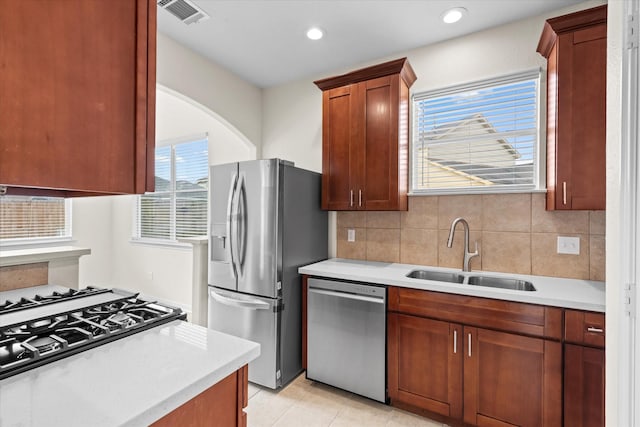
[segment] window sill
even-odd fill
[[[147,246],[159,248],[173,249],[178,250],[191,250],[193,247],[193,245],[189,243],[182,243],[178,241],[165,240],[153,239],[141,239],[133,238],[129,240],[129,243],[136,245]]]
[[[0,252],[0,267],[4,266],[28,264],[42,262],[47,262],[55,259],[72,258],[78,258],[81,256],[90,254],[91,250],[87,248],[72,246],[58,246],[54,247],[47,247],[24,249],[13,249],[7,250],[3,248]]]
[[[474,195],[493,194],[491,195],[500,194],[516,194],[539,193],[545,194],[548,190],[544,189],[520,189],[498,190],[492,191],[485,189],[472,190],[468,189],[461,190],[445,189],[437,190],[433,190],[414,192],[409,192],[407,196],[433,196],[456,195]]]

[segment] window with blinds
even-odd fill
[[[538,180],[539,108],[539,89],[540,71],[531,72],[437,91],[415,94],[413,99],[412,193],[525,191],[536,189]]]
[[[0,196],[0,241],[1,245],[16,244],[27,244],[48,241],[67,240],[71,239],[71,205],[70,201],[60,198],[16,196]]]
[[[205,138],[194,141],[183,142],[156,147],[155,164],[155,192],[139,196],[137,207],[137,225],[134,238],[139,239],[175,242],[178,238],[207,235],[208,181],[209,164],[208,159],[208,142]]]

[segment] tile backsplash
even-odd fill
[[[471,269],[596,280],[604,281],[605,275],[605,211],[545,211],[545,194],[529,194],[430,196],[409,197],[409,210],[405,212],[337,212],[337,257],[345,258],[457,268],[462,268],[463,250],[463,228],[458,224],[452,249],[445,246],[452,221],[457,217],[466,218],[470,228],[470,250],[473,251],[477,240],[480,256],[471,259]],[[557,236],[580,237],[580,255],[556,254]],[[355,242],[347,242],[347,229],[355,229]]]

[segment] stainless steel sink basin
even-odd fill
[[[405,276],[411,278],[415,278],[425,280],[430,280],[446,282],[455,283],[463,283],[465,277],[463,275],[455,273],[444,272],[428,270],[414,270],[409,273]]]
[[[485,276],[470,276],[468,282],[469,285],[481,286],[515,290],[524,291],[536,291],[536,290],[532,283],[527,281],[517,279]]]

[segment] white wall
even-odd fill
[[[261,89],[245,81],[239,77],[190,50],[167,37],[159,33],[157,40],[157,83],[184,95],[219,115],[242,134],[259,149],[261,143],[262,113],[261,103],[262,95]]]
[[[621,209],[621,178],[620,174],[622,133],[621,86],[622,46],[623,2],[613,1],[608,4],[607,97],[607,196],[606,239],[606,373],[606,425],[613,427],[625,425],[625,408],[621,407],[620,377],[629,375],[625,362],[626,356],[620,333],[623,328],[620,321],[623,310],[621,293],[622,285],[621,241],[623,236],[620,227]]]

